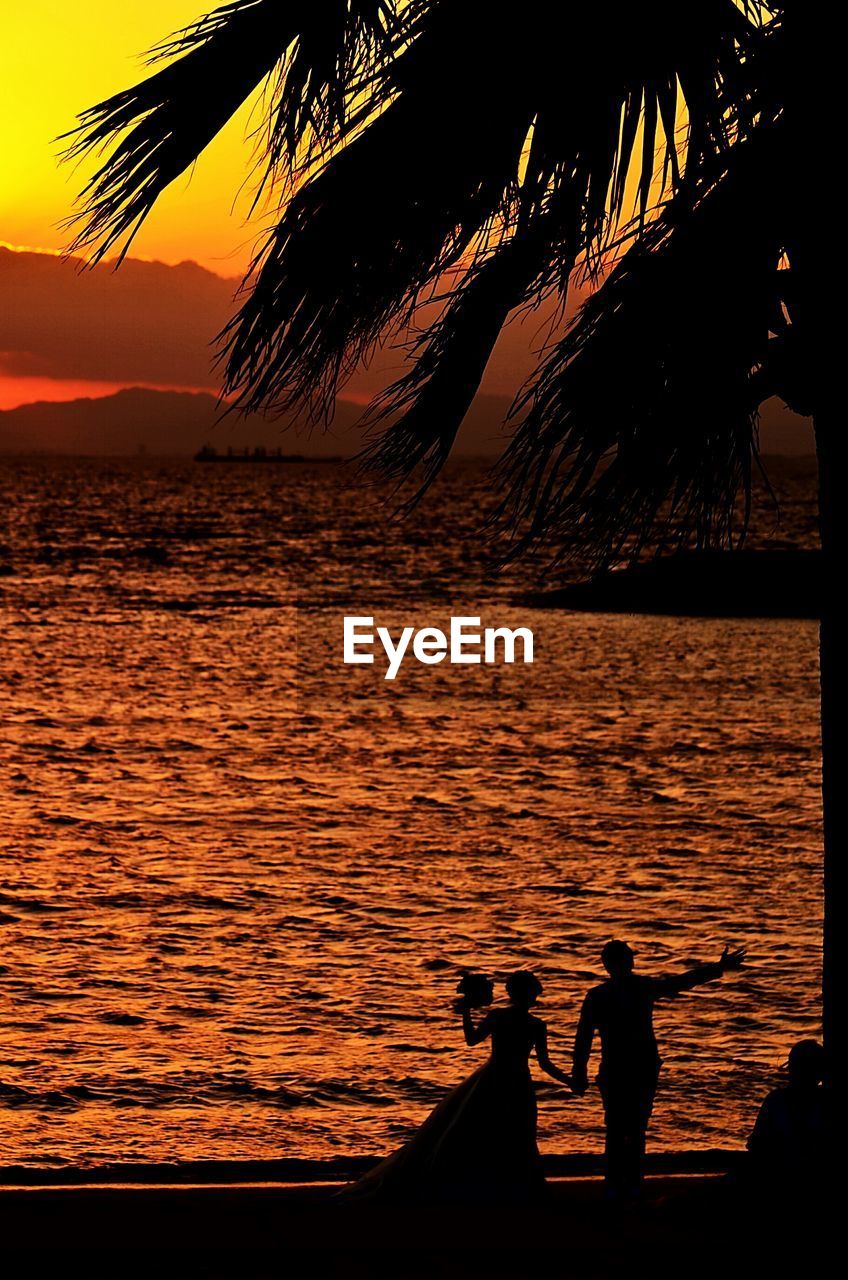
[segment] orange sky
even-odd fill
[[[3,8],[4,69],[0,84],[0,154],[4,158],[0,183],[0,241],[42,249],[59,249],[67,238],[58,225],[67,215],[83,174],[57,165],[54,137],[73,126],[76,112],[144,75],[139,55],[161,38],[205,12],[204,0],[147,0],[143,3],[114,4],[114,0],[30,0]],[[206,152],[191,177],[179,180],[162,198],[133,244],[133,255],[172,263],[191,258],[226,276],[238,275],[247,262],[254,236],[245,224],[248,200],[237,196],[251,153],[244,139],[250,111],[246,107]]]
[[[146,75],[143,53],[174,31],[190,23],[223,0],[154,0],[116,5],[113,0],[32,0],[7,8],[3,15],[4,71],[0,84],[4,98],[0,112],[0,245],[57,253],[68,243],[69,232],[60,225],[72,211],[74,198],[95,166],[90,158],[79,169],[59,165],[57,136],[73,127],[78,112]],[[260,217],[248,224],[252,146],[248,139],[253,103],[248,102],[201,156],[191,175],[182,176],[163,194],[131,245],[131,257],[174,265],[190,260],[229,280],[242,275],[262,228]],[[119,384],[107,358],[101,373],[62,370],[39,349],[44,343],[7,325],[6,349],[0,340],[0,409],[37,399],[66,399],[85,394],[107,394]],[[488,380],[498,394],[514,391],[516,361],[524,367],[539,321],[531,317],[522,336],[511,331],[501,343]],[[86,306],[81,298],[58,316],[47,299],[36,322],[41,331],[72,346],[93,342],[90,333],[74,323],[75,308]],[[197,349],[203,353],[225,317],[217,316],[198,340]],[[140,338],[151,309],[147,304],[139,311],[127,310],[125,319],[138,323]],[[186,309],[195,305],[191,296],[174,289],[174,307]],[[151,368],[149,376],[130,375],[133,384],[163,385]],[[105,330],[95,339],[107,356],[112,337],[103,314]]]
[[[74,196],[92,170],[91,162],[77,170],[58,164],[57,135],[73,127],[78,111],[144,76],[143,51],[207,11],[203,0],[151,0],[115,6],[114,0],[84,0],[72,5],[60,0],[33,0],[7,9],[2,20],[5,52],[0,119],[0,153],[4,157],[0,187],[0,244],[57,253],[69,240],[60,223],[71,213]],[[147,349],[157,340],[150,330],[150,305],[128,301],[123,310],[102,310],[104,299],[93,288],[63,285],[61,309],[34,286],[15,307],[42,309],[25,324],[17,314],[6,327],[6,345],[0,339],[0,410],[39,399],[54,400],[109,394],[122,385],[210,386],[210,378],[175,376],[164,382],[153,358],[150,370],[116,370],[111,315],[137,325],[138,346]],[[190,260],[231,281],[242,274],[262,226],[247,223],[251,189],[240,191],[250,170],[252,150],[246,135],[250,127],[252,104],[248,103],[204,153],[190,177],[181,178],[164,193],[132,244],[131,257],[176,264]],[[174,309],[206,311],[187,287],[162,281]],[[207,346],[226,317],[215,308],[205,331],[195,336],[195,352],[208,363]],[[494,379],[493,391],[502,393],[513,380],[514,354],[504,362],[509,373]],[[58,341],[68,359],[45,350],[44,336]],[[529,339],[508,335],[506,346],[526,349]],[[101,368],[92,371],[87,356],[102,353]],[[118,275],[126,283],[128,263]],[[169,339],[162,329],[159,344]],[[8,272],[0,286],[9,287]]]
[[[0,154],[4,158],[0,178],[0,244],[56,253],[66,245],[69,233],[61,227],[92,164],[76,169],[59,165],[57,136],[73,127],[77,112],[144,76],[143,53],[154,44],[215,6],[214,0],[154,0],[116,5],[113,0],[30,0],[3,9],[4,70],[0,82]],[[251,161],[251,146],[244,138],[250,126],[251,104],[247,104],[203,155],[192,173],[177,181],[161,198],[132,245],[132,257],[174,264],[191,260],[228,279],[241,276],[249,260],[260,224],[248,225],[249,191],[240,192]],[[0,350],[0,410],[38,399],[61,400],[87,395],[107,395],[121,385],[105,372],[100,381],[51,374],[46,368],[30,378],[9,367]],[[201,352],[216,331],[217,318],[197,346]],[[157,378],[131,380],[157,385]],[[57,322],[45,315],[45,328]]]

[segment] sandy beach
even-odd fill
[[[89,1266],[113,1274],[157,1269],[168,1274],[241,1275],[356,1275],[376,1272],[405,1276],[488,1274],[534,1275],[543,1261],[570,1275],[613,1276],[654,1251],[657,1209],[642,1217],[613,1222],[603,1207],[601,1186],[594,1178],[556,1182],[549,1207],[501,1212],[487,1208],[342,1206],[333,1203],[334,1186],[308,1184],[118,1185],[6,1188],[0,1193],[0,1220],[5,1240],[32,1241],[21,1249],[31,1263],[75,1255]],[[684,1182],[658,1178],[651,1186],[652,1197],[676,1193],[686,1205],[712,1189],[712,1179],[697,1178]],[[662,1230],[662,1254],[671,1258],[692,1234],[685,1222],[675,1231]],[[652,1257],[651,1270],[662,1272],[662,1258]]]
[[[729,1186],[722,1172],[655,1172],[646,1180],[645,1201],[638,1209],[614,1210],[604,1200],[602,1180],[595,1176],[551,1177],[549,1202],[540,1207],[343,1205],[333,1200],[338,1181],[279,1180],[265,1161],[216,1167],[211,1163],[191,1166],[131,1166],[46,1172],[7,1168],[0,1175],[0,1231],[29,1273],[51,1270],[61,1257],[84,1263],[87,1274],[141,1274],[218,1276],[468,1276],[472,1275],[601,1277],[625,1275],[695,1276],[789,1275],[800,1257],[810,1271],[817,1267],[816,1250],[825,1248],[820,1229],[807,1215],[776,1237],[762,1210]]]

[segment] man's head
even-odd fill
[[[634,965],[634,953],[626,942],[619,940],[611,940],[603,948],[601,957],[604,967],[612,978],[624,977],[632,973]]]
[[[822,1081],[824,1074],[824,1049],[820,1043],[810,1038],[796,1043],[789,1054],[787,1064],[790,1084],[796,1087],[807,1088],[815,1087]]]

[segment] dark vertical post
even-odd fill
[[[822,770],[824,857],[824,899],[822,996],[824,1041],[828,1054],[831,1083],[843,1079],[843,1037],[840,1023],[844,1017],[842,968],[837,955],[839,939],[846,900],[841,852],[844,848],[845,804],[845,783],[838,778],[837,747],[841,714],[839,710],[839,662],[848,656],[839,618],[839,597],[844,593],[838,575],[840,560],[837,543],[834,442],[825,422],[818,416],[816,426],[819,479],[819,505],[823,563],[821,628],[820,633]]]
[[[846,786],[838,776],[837,752],[843,716],[839,662],[846,662],[845,627],[838,608],[844,592],[844,538],[837,486],[837,424],[832,407],[836,376],[843,364],[836,352],[837,327],[822,322],[823,300],[832,290],[832,262],[834,243],[826,230],[825,211],[832,206],[830,188],[835,150],[832,107],[833,55],[822,36],[828,11],[814,0],[787,0],[782,14],[786,54],[784,72],[786,145],[781,166],[787,215],[787,249],[792,278],[793,305],[790,310],[795,339],[795,364],[803,383],[803,412],[813,412],[818,460],[819,516],[822,550],[820,649],[823,834],[823,876],[822,1017],[830,1083],[841,1086],[844,1079],[844,980],[837,952],[846,908],[844,865]]]

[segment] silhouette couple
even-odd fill
[[[606,1183],[611,1198],[628,1199],[638,1195],[646,1136],[661,1064],[653,1027],[653,1008],[657,1001],[677,996],[743,965],[745,951],[725,949],[719,960],[669,977],[650,977],[634,973],[634,953],[624,941],[607,942],[601,957],[609,978],[588,992],[583,1004],[575,1039],[572,1072],[561,1071],[549,1057],[546,1023],[532,1012],[543,988],[536,975],[526,971],[515,972],[505,982],[509,1005],[489,1011],[475,1024],[472,1010],[492,1003],[493,983],[479,975],[468,975],[460,984],[456,1011],[460,1013],[466,1043],[471,1047],[489,1038],[492,1047],[489,1060],[452,1091],[435,1108],[410,1140],[342,1193],[349,1197],[424,1198],[472,1201],[534,1201],[544,1193],[545,1185],[536,1138],[537,1118],[535,1092],[530,1072],[531,1054],[545,1073],[580,1096],[588,1088],[588,1064],[595,1035],[600,1038],[601,1058],[598,1078],[606,1123]]]

